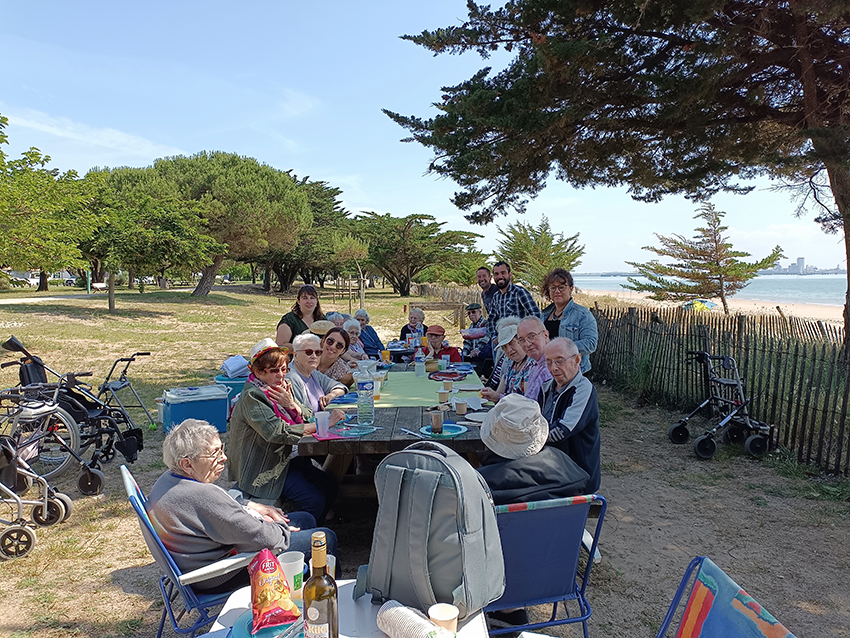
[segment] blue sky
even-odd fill
[[[484,64],[475,54],[437,57],[397,36],[458,23],[466,16],[463,0],[337,2],[152,2],[4,2],[0,27],[0,113],[10,118],[8,154],[16,155],[34,145],[53,158],[52,166],[84,173],[93,166],[146,166],[159,157],[214,149],[233,152],[342,188],[344,205],[351,211],[372,210],[400,215],[430,213],[449,228],[481,233],[480,249],[495,250],[499,236],[495,227],[472,227],[450,203],[455,183],[424,174],[431,156],[427,148],[398,141],[406,134],[379,110],[430,116],[441,87],[463,81]],[[578,233],[586,251],[580,271],[624,270],[624,260],[643,261],[651,256],[640,247],[654,242],[653,233],[692,235],[694,204],[678,197],[653,205],[633,202],[623,189],[576,190],[554,180],[520,220],[537,225],[544,214],[557,232]],[[824,234],[810,217],[795,219],[793,203],[787,195],[768,192],[766,181],[748,196],[719,196],[714,202],[725,212],[731,238],[737,247],[761,258],[779,243],[790,260],[800,256],[816,267],[845,266],[842,237]],[[502,228],[518,218],[514,215],[495,222]],[[498,55],[486,64],[504,62]]]

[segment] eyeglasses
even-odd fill
[[[222,447],[215,451],[215,452],[210,454],[198,455],[196,459],[204,458],[213,460],[216,463],[223,460],[225,457],[225,453]]]
[[[329,337],[325,340],[326,345],[335,347],[337,349],[341,350],[345,348],[345,344],[344,341],[339,341]]]
[[[562,293],[570,289],[571,287],[567,285],[550,285],[549,288],[550,293],[556,293],[554,292]]]
[[[310,357],[311,356],[320,356],[324,353],[322,349],[315,349],[317,350],[309,349],[303,349],[305,350],[301,350],[298,352],[303,352],[306,356]]]
[[[263,371],[266,373],[275,374],[283,373],[281,374],[286,374],[287,372],[287,367],[283,366],[279,367],[273,368],[267,368]]]
[[[517,342],[521,345],[528,343],[536,338],[536,337],[545,332],[545,330],[541,330],[541,331],[530,333],[525,337],[521,337],[517,336]]]

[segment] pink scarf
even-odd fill
[[[269,394],[270,388],[267,384],[260,380],[251,372],[247,380],[264,393],[271,403],[276,416],[289,424],[299,424],[304,423],[302,416],[297,411],[288,409],[281,406],[272,399]]]

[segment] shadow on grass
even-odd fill
[[[118,307],[115,313],[109,313],[107,308],[95,308],[70,305],[59,303],[47,303],[41,302],[36,306],[25,304],[3,306],[2,311],[9,314],[30,315],[36,312],[72,318],[96,318],[105,317],[128,318],[159,318],[169,316],[173,313],[150,310],[125,310]]]

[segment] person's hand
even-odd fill
[[[288,519],[280,508],[253,502],[254,501],[248,501],[247,506],[262,515],[264,520],[270,522],[283,522],[288,523]]]
[[[330,415],[330,425],[331,427],[344,420],[346,415],[344,411],[340,409],[333,409]]]
[[[291,382],[285,379],[284,379],[280,387],[269,387],[269,397],[279,405],[282,407],[289,409],[294,409],[296,405],[291,388]]]
[[[490,388],[484,387],[480,392],[480,396],[485,399],[495,402],[498,402],[502,395],[496,391]]]
[[[303,431],[305,435],[313,434],[313,433],[317,432],[317,427],[315,422],[305,422],[304,425]]]
[[[477,349],[473,349],[469,354],[468,356],[471,357],[478,357],[479,353],[479,350]]]
[[[323,409],[336,397],[331,394],[327,394],[320,397],[318,401],[319,405]]]

